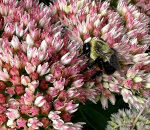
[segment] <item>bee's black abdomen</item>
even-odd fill
[[[101,70],[96,72],[95,72],[93,76],[90,78],[95,79],[97,77],[102,75],[102,71]]]
[[[109,75],[113,74],[116,70],[109,62],[103,62],[103,66],[106,74]]]
[[[117,70],[119,67],[118,59],[116,55],[117,54],[113,54],[110,59],[110,62],[111,66],[112,66]]]

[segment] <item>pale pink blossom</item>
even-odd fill
[[[79,104],[73,104],[73,101],[71,101],[65,104],[65,110],[69,112],[70,113],[75,113],[73,112],[77,111],[77,106],[78,108]]]
[[[34,41],[30,35],[28,33],[26,37],[26,42],[29,46],[33,46],[34,45]]]
[[[25,86],[29,85],[27,84],[31,82],[30,78],[27,76],[22,75],[21,78],[21,84]]]
[[[0,68],[0,80],[4,81],[8,81],[10,78],[10,77],[6,69],[3,69],[3,72]]]
[[[19,48],[19,44],[20,44],[18,37],[13,35],[11,42],[12,47],[16,50]]]
[[[12,108],[6,110],[8,110],[6,113],[7,117],[11,120],[14,120],[20,117],[19,111],[15,109],[10,109]]]
[[[11,128],[15,128],[16,126],[16,122],[14,120],[10,119],[7,121],[7,126]]]
[[[50,70],[48,67],[49,67],[48,64],[48,62],[47,62],[42,65],[40,64],[37,68],[37,74],[38,72],[40,76],[42,76],[48,73]]]
[[[53,127],[57,130],[61,129],[64,123],[64,121],[60,119],[56,119],[58,120],[53,120]]]
[[[17,118],[17,124],[18,128],[24,127],[25,129],[26,126],[26,122],[28,121],[23,118],[19,118],[18,120]]]
[[[29,118],[28,121],[27,125],[28,127],[32,127],[34,129],[39,129],[39,127],[43,126],[43,122],[42,124],[36,117],[32,118]]]
[[[18,108],[19,110],[19,105],[20,105],[18,101],[12,98],[12,100],[11,98],[8,102],[9,108],[17,110]]]
[[[25,67],[26,72],[29,74],[33,73],[35,71],[36,67],[37,66],[30,64],[32,63],[27,63]]]
[[[33,93],[38,86],[39,84],[39,81],[34,81],[36,80],[32,81],[31,83],[28,83],[28,87]]]
[[[42,107],[46,101],[45,100],[43,96],[40,96],[36,98],[34,104],[39,107]]]
[[[64,89],[65,79],[61,78],[60,80],[54,82],[54,87],[60,91]]]
[[[59,113],[60,114],[62,112],[58,111],[50,111],[49,116],[48,114],[49,119],[54,120],[60,119]]]

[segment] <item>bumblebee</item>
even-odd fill
[[[97,64],[99,66],[100,70],[93,75],[92,78],[95,78],[97,76],[102,75],[103,71],[104,69],[104,71],[107,75],[111,75],[112,74],[117,70],[119,69],[119,64],[116,51],[113,48],[109,47],[109,45],[102,39],[98,39],[100,40],[91,40],[90,42],[84,43],[83,48],[83,54],[84,54],[89,57],[92,61],[93,62],[89,64],[84,70],[88,70],[88,69],[93,67],[93,65]]]

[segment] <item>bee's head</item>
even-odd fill
[[[88,56],[90,56],[90,50],[91,46],[89,42],[87,44],[86,42],[83,46],[83,53]]]

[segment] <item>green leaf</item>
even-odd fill
[[[84,130],[105,130],[107,123],[107,121],[110,121],[111,114],[118,112],[118,109],[127,108],[128,108],[128,104],[124,103],[123,98],[122,100],[122,96],[120,96],[116,95],[116,100],[117,100],[115,105],[112,105],[109,101],[108,109],[104,110],[102,107],[101,103],[99,101],[97,104],[93,104],[93,103],[89,101],[85,103],[87,105],[80,104],[79,107],[78,111],[74,114],[73,119],[72,121],[75,122],[86,122],[86,124],[84,126]]]
[[[84,106],[80,107],[80,111],[82,115],[86,121],[86,123],[94,129],[94,130],[105,129],[105,127],[107,123],[108,118],[104,115],[98,111],[97,111],[91,107],[82,107]]]

